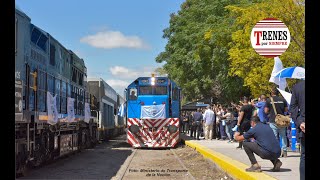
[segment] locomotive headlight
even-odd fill
[[[133,125],[129,127],[130,132],[135,133],[137,133],[139,131],[139,127],[137,125]]]
[[[151,77],[151,84],[152,86],[155,85],[155,77]]]
[[[168,128],[169,133],[171,133],[171,134],[176,132],[178,129],[177,127],[173,125],[169,125]]]

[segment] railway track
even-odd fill
[[[104,143],[99,144],[94,148],[85,150],[78,154],[57,160],[51,163],[33,170],[29,172],[27,176],[18,178],[21,179],[108,179],[119,180],[136,179],[140,180],[147,179],[188,179],[192,180],[197,179],[220,179],[225,177],[225,173],[220,171],[195,150],[187,147],[178,146],[176,149],[133,149],[127,142],[126,135],[123,135]]]
[[[174,150],[170,149],[171,150],[165,149],[158,150],[142,149],[134,149],[132,154],[128,158],[119,171],[117,175],[113,179],[121,180],[132,179],[168,179],[166,178],[175,179],[186,179],[195,180],[194,176],[190,172],[189,170],[183,162],[177,155]]]

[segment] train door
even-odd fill
[[[172,117],[175,118],[179,118],[180,114],[179,111],[180,113],[180,98],[179,93],[180,95],[179,91],[180,91],[178,87],[178,86],[175,85],[177,84],[172,83],[171,89],[172,95],[172,108],[171,106],[172,110]]]

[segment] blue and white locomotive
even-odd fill
[[[151,77],[139,77],[127,87],[126,92],[127,128],[127,141],[135,148],[143,147],[152,148],[175,147],[179,140],[179,133],[180,101],[180,94],[181,90],[177,85],[177,84],[166,77],[155,77],[153,73]]]

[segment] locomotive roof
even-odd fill
[[[143,79],[150,78],[153,76],[148,76],[150,77],[139,77],[130,83],[127,87],[129,87],[134,86],[135,82],[140,80]],[[177,84],[168,77],[166,76],[155,76],[155,78],[167,79],[170,80],[171,83],[175,85]],[[178,87],[179,89],[179,86]]]
[[[168,77],[164,76],[155,76],[155,78],[161,78],[170,79]],[[151,76],[147,76],[149,77],[138,77],[136,80],[147,78],[151,78]]]
[[[19,7],[15,6],[15,12],[22,16],[26,17],[30,22],[31,20],[31,18],[24,13]]]
[[[49,36],[51,40],[54,40],[55,42],[56,43],[66,51],[70,51],[63,45],[55,38],[50,34],[48,33]]]

